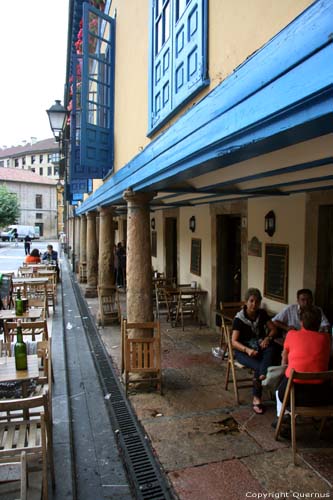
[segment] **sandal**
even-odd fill
[[[262,415],[264,413],[265,409],[264,405],[260,403],[253,403],[253,409],[254,413],[259,414],[257,415]]]

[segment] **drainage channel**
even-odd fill
[[[113,430],[117,438],[118,445],[128,474],[128,479],[132,485],[137,500],[174,500],[174,496],[163,472],[154,455],[149,442],[145,436],[144,431],[138,421],[135,414],[128,401],[97,329],[86,302],[82,296],[80,287],[71,274],[72,283],[78,305],[82,318],[88,341],[92,350],[95,364],[100,380],[105,392],[110,397],[106,401]]]

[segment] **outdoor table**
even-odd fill
[[[15,356],[7,357],[5,362],[0,365],[0,383],[13,382],[21,381],[23,384],[32,379],[38,379],[39,375],[38,357],[35,353],[34,355],[28,355],[27,357],[28,363],[27,370],[16,370],[15,361]]]
[[[30,380],[35,380],[39,378],[39,370],[38,357],[35,353],[34,355],[27,355],[27,370],[16,370],[15,361],[15,357],[7,357],[5,361],[0,366],[0,384],[4,384],[12,382],[22,382],[22,396],[27,398],[28,394],[28,385]],[[27,413],[25,410],[23,414],[25,419],[28,417]]]
[[[18,278],[13,278],[12,281],[13,285],[18,285],[18,286],[26,284],[43,284],[48,282],[48,278],[39,277],[37,278],[32,278],[16,277]]]
[[[51,275],[55,275],[57,274],[55,268],[53,269],[55,270],[47,269],[43,269],[41,268],[36,271],[38,274],[37,278],[39,277],[43,277],[42,275],[44,274],[49,276]]]
[[[22,314],[24,315],[17,316],[15,310],[0,310],[0,320],[12,321],[17,319],[30,320],[34,321],[41,317],[42,313],[42,308],[37,307],[35,308],[28,308],[30,309]]]
[[[42,263],[28,263],[24,265],[24,267],[31,268],[52,268],[50,267],[56,268],[56,264]]]
[[[179,286],[175,288],[171,287],[167,287],[166,290],[168,294],[173,295],[174,299],[173,298],[174,302],[178,301],[177,302],[175,318],[175,325],[177,324],[179,317],[179,307],[180,301],[187,297],[192,297],[195,304],[195,308],[197,312],[196,317],[200,326],[201,324],[200,318],[201,308],[201,300],[204,296],[208,294],[208,291],[200,288],[196,288],[188,286]]]
[[[170,294],[175,295],[179,295],[180,293],[183,295],[192,296],[196,298],[203,297],[201,296],[207,295],[208,291],[200,288],[184,287],[175,287],[177,288],[170,287],[166,287],[166,291]]]

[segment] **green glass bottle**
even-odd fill
[[[27,370],[27,348],[25,343],[23,340],[21,321],[22,320],[18,320],[17,323],[17,340],[15,344],[14,349],[15,360],[16,370]]]
[[[23,303],[22,301],[20,289],[17,290],[17,295],[15,303],[15,310],[16,316],[22,316],[23,314]]]

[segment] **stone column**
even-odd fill
[[[127,281],[127,318],[128,322],[148,322],[153,320],[152,281],[151,247],[150,236],[150,211],[149,204],[154,195],[153,193],[136,193],[129,189],[125,191],[123,196],[127,203],[128,210],[127,215],[127,263],[126,267]],[[148,331],[133,331],[133,337],[150,336]]]
[[[114,238],[113,215],[113,211],[112,207],[99,207],[99,249],[98,272],[98,290],[99,302],[98,323],[104,325],[108,323],[104,315],[102,305],[102,296],[108,296],[115,295],[114,284]]]
[[[89,298],[97,297],[97,290],[98,256],[97,246],[96,231],[96,212],[92,211],[87,213],[87,247],[86,245],[87,253],[87,285],[85,293],[85,297]]]
[[[72,237],[73,233],[72,229],[73,225],[73,219],[74,218],[70,217],[68,223],[68,230],[69,228],[68,235],[68,244],[70,248],[70,253],[69,257],[71,257],[73,250],[73,242]]]
[[[87,219],[86,214],[82,214],[84,215],[81,215],[80,230],[80,249],[79,280],[81,283],[85,283],[87,280],[86,274],[87,258]]]
[[[80,221],[81,221],[80,217],[76,216],[74,220],[75,230],[74,248],[75,256],[75,273],[77,273],[80,260]]]

